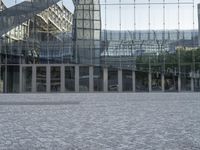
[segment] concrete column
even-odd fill
[[[94,91],[94,70],[93,66],[90,66],[89,69],[89,91],[92,92]]]
[[[179,74],[178,79],[178,92],[181,92],[181,76]]]
[[[61,92],[64,93],[65,91],[65,66],[63,65],[61,65],[61,81],[60,79],[61,83]]]
[[[19,93],[22,93],[23,91],[23,86],[22,88],[23,84],[23,80],[22,82],[23,79],[22,74],[23,73],[22,69],[22,65],[20,65],[19,68]]]
[[[49,93],[51,92],[51,69],[50,65],[47,65],[46,70],[46,85],[47,89],[46,92]]]
[[[75,92],[79,92],[79,66],[77,64],[75,67]]]
[[[136,80],[135,82],[136,76],[135,71],[132,71],[132,82],[133,92],[136,92]]]
[[[103,71],[103,88],[104,92],[108,92],[108,68],[104,68]]]
[[[191,77],[191,92],[194,92],[194,79],[195,78]]]
[[[151,72],[149,72],[148,77],[149,82],[148,83],[149,88],[149,92],[152,92],[152,76]]]
[[[123,85],[122,78],[122,69],[119,69],[118,72],[118,92],[122,92],[123,88],[122,90],[123,86],[122,83]]]
[[[36,65],[33,65],[32,68],[32,93],[36,93],[36,81],[37,83],[36,76]]]
[[[162,92],[165,92],[165,77],[163,73],[161,75],[161,84]]]

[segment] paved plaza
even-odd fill
[[[0,150],[88,150],[200,150],[200,93],[138,93],[134,94],[130,93],[98,93],[88,94],[32,94],[0,95]]]

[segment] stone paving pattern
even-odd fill
[[[117,93],[98,93],[94,94],[32,94],[0,95],[0,150],[200,150],[200,93],[150,93],[139,93],[135,94],[129,93],[125,93],[121,94]]]

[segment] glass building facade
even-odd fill
[[[102,7],[107,5],[100,4],[100,0],[74,0],[75,9],[73,14],[63,5],[56,4],[58,1],[48,0],[46,1],[40,1],[42,6],[38,6],[38,1],[25,1],[7,9],[1,0],[0,3],[0,37],[0,93],[43,93],[94,92],[149,92],[156,91],[163,92],[200,91],[200,50],[199,45],[200,31],[194,29],[188,30],[119,30],[114,30],[102,29]],[[35,11],[33,5],[40,7]],[[14,12],[19,9],[17,16]],[[47,1],[49,5],[45,5]]]

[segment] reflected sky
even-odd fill
[[[162,4],[154,4],[157,3],[162,3],[164,0],[150,0],[152,4],[150,7],[150,22],[149,21],[149,6],[148,4],[149,0],[140,0],[136,0],[136,3],[143,3],[146,5],[136,5],[134,10],[134,0],[121,0],[122,5],[121,8],[121,24],[120,21],[120,5],[119,7],[120,0],[101,0],[101,4],[102,28],[104,29],[119,30],[120,28],[123,30],[148,30],[149,28],[153,30],[172,29],[179,29],[179,24],[178,17],[180,21],[180,29],[193,29],[193,22],[196,30],[198,25],[197,19],[197,6],[198,0],[194,0],[194,13],[193,10],[193,0],[179,0],[180,2],[185,4],[180,4],[180,15],[178,16],[178,4],[166,4],[164,8]],[[63,4],[72,12],[74,11],[72,0],[62,0]],[[8,7],[12,6],[16,3],[22,2],[24,0],[3,0]],[[178,0],[165,0],[165,3],[178,3]],[[165,10],[165,15],[163,15],[163,10]],[[193,12],[194,14],[194,22],[193,19]],[[116,4],[114,5],[108,5],[110,4]],[[135,11],[135,16],[134,14]]]

